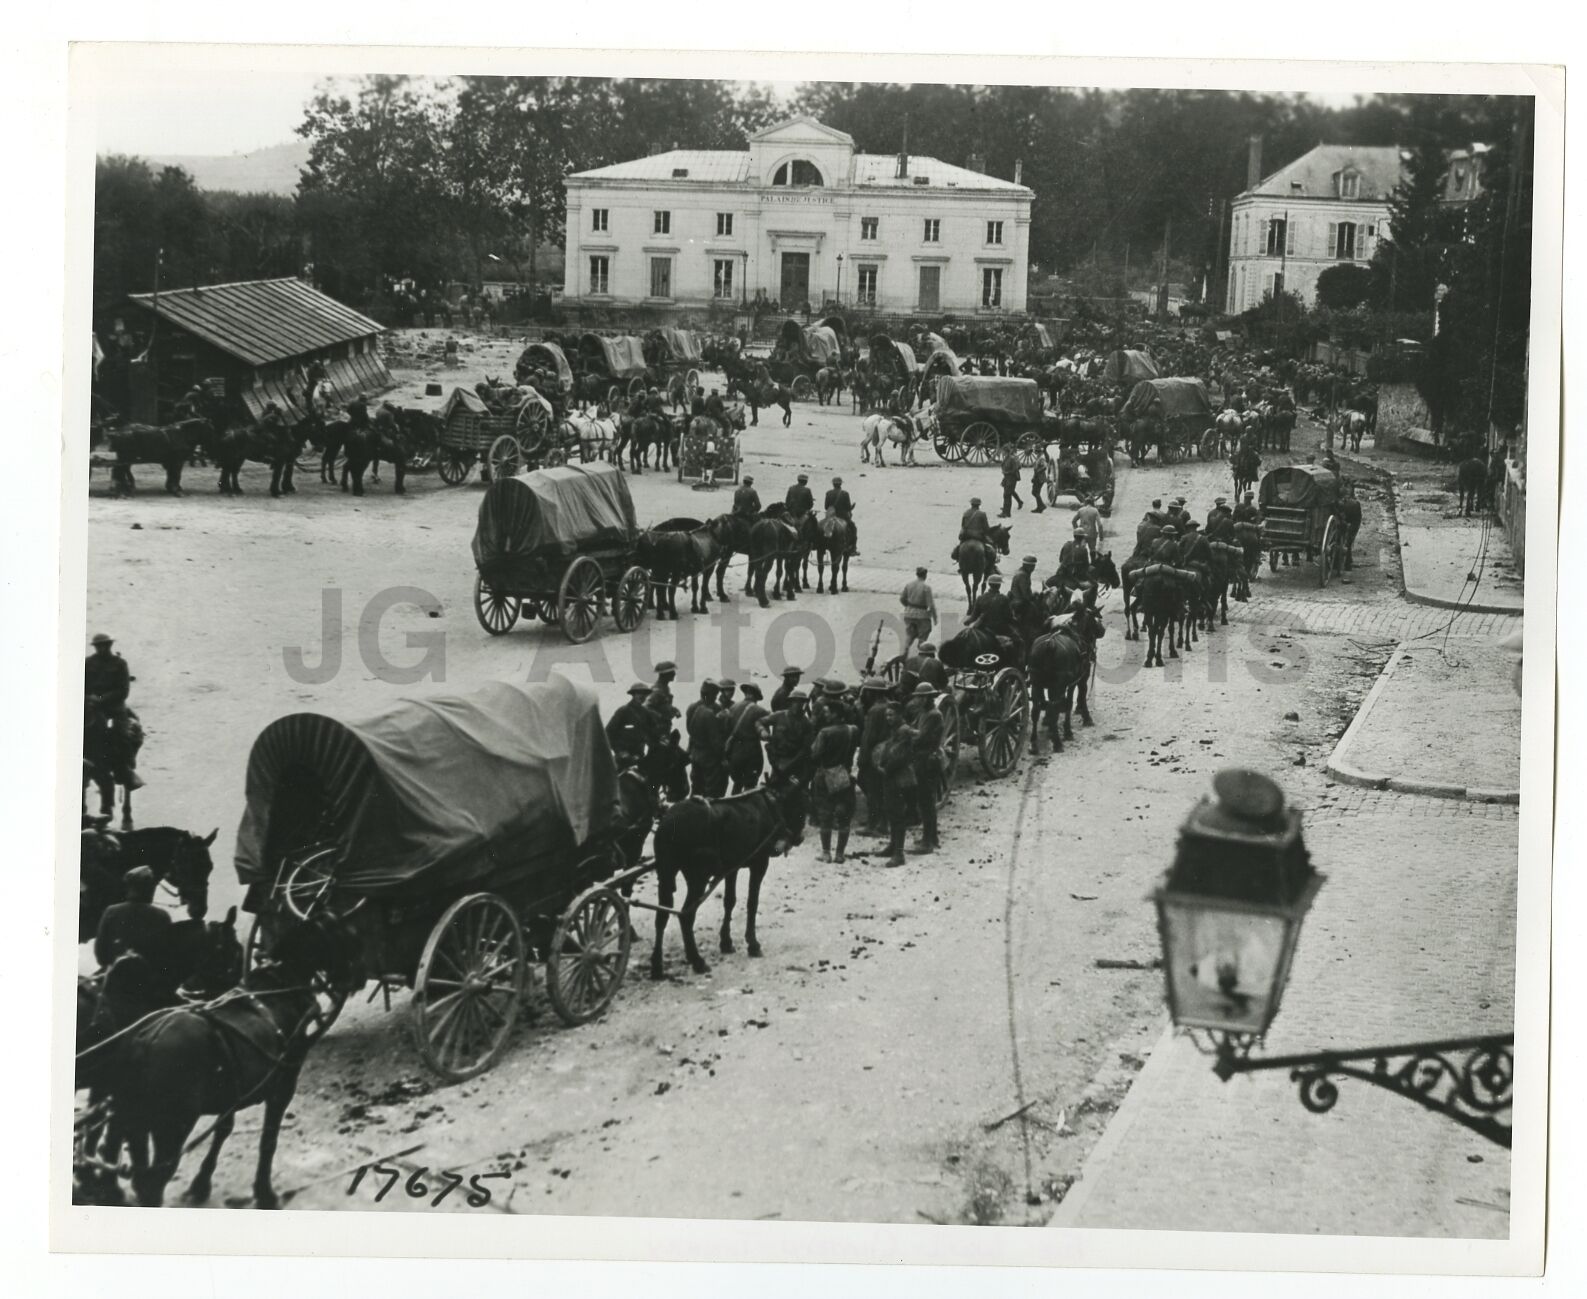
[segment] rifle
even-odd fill
[[[874,675],[875,661],[878,653],[885,619],[879,618],[876,633],[867,659],[863,671],[863,676],[868,678]]]

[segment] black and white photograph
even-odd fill
[[[454,58],[326,47],[231,63],[183,47],[92,45],[73,50],[62,536],[62,770],[82,777],[59,791],[51,1208],[60,1248],[272,1251],[283,1223],[353,1253],[465,1231],[616,1241],[634,1220],[735,1224],[777,1256],[797,1231],[913,1228],[899,1238],[1056,1263],[1082,1238],[1128,1267],[1135,1232],[1236,1241],[1201,1265],[1322,1268],[1342,1237],[1376,1266],[1521,1272],[1541,1260],[1547,1087],[1563,119],[1548,69],[1495,66],[1366,80],[1343,64],[1164,71],[895,59],[861,80],[812,59]]]

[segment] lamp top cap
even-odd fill
[[[1281,814],[1285,807],[1285,796],[1278,784],[1262,773],[1242,768],[1227,768],[1217,773],[1213,780],[1213,790],[1224,809],[1240,818],[1257,822],[1270,822]]]

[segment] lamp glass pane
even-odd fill
[[[1257,1034],[1264,1032],[1274,1015],[1288,963],[1286,945],[1289,928],[1285,915],[1220,908],[1210,899],[1163,898],[1160,904],[1171,1011],[1176,1025]]]

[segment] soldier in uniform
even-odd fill
[[[717,389],[712,388],[704,403],[704,414],[718,423],[719,427],[726,430],[729,422],[727,416],[724,402]]]
[[[829,714],[827,722],[816,731],[811,748],[811,759],[814,770],[812,785],[812,801],[822,844],[820,861],[844,862],[856,803],[852,766],[860,734],[859,728],[834,714]],[[833,834],[837,836],[835,855],[833,851]]]
[[[1038,457],[1032,471],[1031,489],[1035,504],[1034,513],[1041,513],[1046,510],[1045,491],[1049,478],[1047,456],[1044,454]]]
[[[725,715],[736,707],[734,696],[738,686],[734,680],[727,678],[720,678],[718,682],[718,691],[717,708]]]
[[[727,770],[732,782],[732,793],[737,794],[753,788],[759,783],[764,762],[759,731],[760,722],[770,715],[762,702],[762,692],[759,686],[751,682],[742,687],[742,697],[734,712],[729,714],[726,753]]]
[[[1136,542],[1134,556],[1141,557],[1148,555],[1159,536],[1165,521],[1157,508],[1146,512],[1137,527]],[[1160,502],[1154,502],[1154,506],[1160,506]]]
[[[1033,555],[1025,555],[1021,561],[1021,566],[1011,580],[1008,595],[1015,627],[1022,636],[1028,634],[1038,605],[1032,587],[1032,577],[1038,559]]]
[[[735,491],[732,509],[733,515],[752,521],[758,517],[762,508],[759,496],[753,485],[754,481],[753,475],[745,475],[740,486]]]
[[[1150,555],[1150,561],[1177,565],[1179,538],[1178,530],[1172,523],[1163,525],[1158,539],[1153,545]]]
[[[922,566],[916,568],[916,578],[905,585],[900,597],[906,634],[905,655],[909,654],[911,647],[926,640],[937,617],[932,590],[926,580],[928,570]]]
[[[651,386],[646,394],[645,403],[649,413],[660,418],[665,422],[668,418],[666,408],[666,398],[655,386]]]
[[[1236,523],[1245,522],[1255,523],[1260,521],[1261,511],[1254,501],[1254,492],[1247,490],[1243,495],[1241,502],[1234,507],[1233,518]]]
[[[787,708],[793,692],[798,689],[804,670],[793,667],[786,667],[782,673],[782,684],[773,694],[770,705],[771,712],[780,712]]]
[[[132,679],[128,665],[120,655],[113,652],[113,637],[98,632],[91,640],[93,651],[85,660],[85,727],[103,727],[113,734],[116,760],[128,788],[136,790],[144,784],[134,768],[136,744],[134,737],[135,722],[127,704]]]
[[[1174,524],[1176,528],[1183,529],[1190,518],[1186,505],[1186,498],[1181,496],[1175,498],[1166,512],[1167,521]]]
[[[1005,656],[1017,663],[1022,660],[1022,646],[1018,639],[1011,602],[1001,589],[1002,577],[994,573],[987,580],[987,590],[978,596],[965,625],[966,630],[975,629],[992,634],[1002,643]]]
[[[1017,502],[1020,508],[1024,509],[1024,500],[1019,496],[1020,466],[1016,454],[1011,450],[1005,457],[1002,466],[1002,475],[1001,482],[1003,494],[1002,507],[999,518],[1010,518],[1012,505]]]
[[[701,682],[699,699],[689,705],[685,717],[685,727],[688,738],[689,773],[691,795],[715,798],[719,774],[724,778],[721,782],[725,789],[725,736],[717,701],[719,687],[717,682],[709,679]]]
[[[962,543],[968,540],[987,542],[991,522],[982,507],[981,497],[972,497],[968,508],[962,516],[958,542]],[[959,545],[955,545],[949,556],[953,562],[957,563],[960,551]]]
[[[607,736],[619,768],[635,766],[643,759],[655,735],[655,717],[645,706],[645,698],[651,693],[651,687],[637,681],[628,689],[629,699],[615,710],[606,725]]]
[[[1090,543],[1086,535],[1077,524],[1070,540],[1061,548],[1054,584],[1073,590],[1083,586],[1089,579],[1093,553]]]
[[[832,487],[826,492],[824,500],[824,509],[831,511],[850,526],[850,556],[859,555],[857,544],[857,530],[853,522],[853,504],[850,495],[843,486],[843,479],[835,476],[832,480]]]
[[[109,906],[101,916],[94,943],[94,955],[101,968],[109,968],[121,954],[131,951],[150,959],[158,957],[156,947],[159,937],[166,932],[172,922],[170,913],[154,903],[157,882],[154,873],[145,865],[128,870],[123,879],[127,900]]]
[[[889,696],[887,682],[881,678],[872,677],[863,684],[861,694],[863,717],[860,734],[859,761],[859,782],[866,799],[866,833],[876,835],[885,833],[884,801],[881,776],[872,762],[874,748],[890,735],[896,724],[895,705]]]
[[[645,701],[655,720],[652,743],[659,743],[672,732],[673,722],[681,716],[674,702],[671,687],[677,672],[676,664],[670,661],[664,661],[656,665],[657,679]]]
[[[813,493],[808,485],[808,473],[800,473],[795,485],[789,487],[785,495],[785,507],[791,520],[800,520],[814,509]]]
[[[919,681],[931,684],[939,693],[946,690],[948,682],[948,672],[946,667],[938,657],[935,645],[927,642],[920,647],[920,659],[915,670]]]
[[[911,816],[915,811],[915,793],[917,785],[913,745],[915,733],[906,721],[894,714],[895,724],[890,736],[873,750],[872,762],[880,766],[889,837],[889,855],[885,866],[896,867],[905,865],[904,842]]]
[[[1211,535],[1217,520],[1233,520],[1233,512],[1228,506],[1226,497],[1218,496],[1215,500],[1213,509],[1209,513],[1206,526],[1208,535]]]
[[[758,733],[766,743],[766,757],[771,769],[773,779],[797,779],[807,785],[810,777],[810,750],[815,731],[806,707],[810,693],[802,688],[796,688],[789,694],[787,706],[781,711],[774,711],[759,722]]]
[[[939,848],[936,808],[937,793],[942,775],[939,754],[945,730],[945,721],[936,706],[937,691],[932,685],[923,681],[914,688],[911,720],[913,735],[911,743],[916,780],[916,797],[921,826],[921,838],[914,851],[924,855]]]

